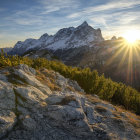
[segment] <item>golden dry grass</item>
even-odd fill
[[[123,119],[127,121],[129,123],[133,125],[137,134],[140,135],[140,116],[135,114],[135,113],[132,112],[125,109],[124,108],[123,106],[119,106],[115,105],[117,106],[114,105],[114,107],[116,110],[117,111],[112,111],[112,113],[115,117],[117,119]],[[99,103],[108,103],[109,105],[109,102],[101,100],[102,99],[97,98],[92,95],[88,94],[86,94],[85,97],[87,97],[87,98],[90,102],[94,104]],[[102,106],[97,105],[96,108],[97,110],[103,112],[101,111],[105,111],[106,108],[102,108],[104,107]],[[79,94],[84,95],[83,93],[79,93]],[[123,115],[124,114],[126,115]]]
[[[75,101],[76,101],[76,98],[74,96],[70,95],[71,96],[67,96],[63,99],[62,100],[60,103],[57,104],[61,105],[66,105],[70,103],[68,102]]]
[[[6,71],[2,74],[7,75],[11,74],[7,71]]]
[[[41,101],[40,106],[43,107],[47,106],[47,103],[46,102],[42,102]]]
[[[67,86],[67,89],[71,91],[75,92],[75,89],[73,87],[69,86]]]
[[[55,78],[53,74],[50,72],[50,75],[48,70],[46,70],[42,71],[44,72],[40,71],[37,71],[37,73],[36,77],[42,84],[46,85],[53,91],[61,91],[61,89],[57,86],[55,82]]]
[[[97,105],[96,107],[95,105],[95,110],[99,113],[106,113],[107,111],[107,109],[103,106]]]
[[[90,94],[85,94],[86,98],[92,103],[95,104],[100,102],[102,101],[98,98],[97,98]],[[81,94],[83,94],[82,92]]]

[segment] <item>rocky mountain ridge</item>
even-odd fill
[[[26,39],[24,42],[18,41],[11,52],[13,54],[17,54],[21,55],[26,52],[30,50],[35,50],[33,49],[39,50],[46,49],[54,51],[61,49],[80,48],[78,47],[86,46],[90,46],[92,42],[99,42],[104,41],[104,38],[102,37],[101,30],[99,29],[95,29],[88,25],[88,24],[86,21],[79,26],[75,28],[73,27],[65,28],[61,29],[54,35],[52,36],[51,34],[50,36],[46,33],[43,35],[38,39]]]
[[[133,114],[126,111],[124,112],[118,108],[112,105],[107,102],[101,100],[95,95],[86,95],[76,82],[65,78],[58,73],[50,70],[44,69],[36,71],[37,70],[22,64],[15,67],[8,67],[0,70],[0,140],[14,140],[12,139],[20,140],[22,139],[27,140],[86,140],[92,140],[90,139],[99,140],[124,140],[122,139],[132,140],[130,139],[139,140],[140,138],[139,127],[140,122],[139,117]]]

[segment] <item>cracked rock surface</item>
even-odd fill
[[[70,80],[65,78],[58,73],[53,71],[44,69],[37,71],[31,68],[26,65],[18,65],[20,66],[1,69],[0,72],[0,139],[3,140],[122,140],[126,139],[131,140],[139,140],[140,136],[135,127],[129,120],[128,116],[131,114],[120,114],[114,106],[108,103],[101,100],[96,96],[92,96],[91,95],[89,99],[84,92],[75,81]],[[139,123],[138,118],[132,118]]]

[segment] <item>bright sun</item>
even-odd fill
[[[128,43],[132,44],[136,42],[138,40],[140,40],[140,31],[138,30],[130,30],[126,32],[123,36],[126,40]]]

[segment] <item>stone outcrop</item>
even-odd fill
[[[21,65],[12,68],[10,67],[0,70],[0,139],[3,140],[69,140],[111,140],[126,139],[130,140],[132,139],[136,140],[140,139],[140,135],[138,134],[137,127],[132,124],[129,120],[130,113],[121,113],[112,105],[99,99],[98,96],[95,95],[88,97],[75,81],[70,80],[65,78],[58,73],[44,69],[37,71],[31,68],[26,65]],[[139,124],[139,119],[131,114],[134,120]]]

